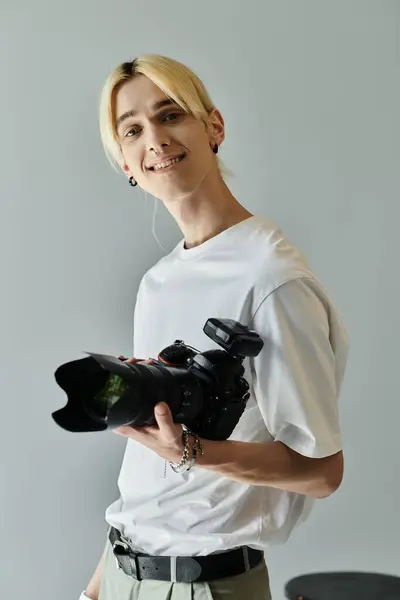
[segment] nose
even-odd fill
[[[164,129],[156,126],[153,126],[147,129],[146,143],[146,147],[149,152],[153,152],[157,154],[162,153],[165,149],[169,147],[170,143],[169,137]]]

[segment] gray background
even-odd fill
[[[247,209],[275,220],[307,256],[312,267],[332,293],[348,327],[352,351],[340,405],[346,458],[346,477],[339,493],[318,503],[311,519],[282,547],[271,549],[268,556],[275,600],[282,600],[284,581],[297,574],[322,569],[363,569],[400,574],[398,494],[399,490],[399,305],[398,232],[400,177],[399,3],[394,1],[219,1],[86,1],[18,3],[2,0],[0,12],[0,59],[1,63],[0,226],[1,495],[0,596],[7,599],[68,600],[78,597],[96,565],[104,543],[104,510],[117,496],[116,482],[125,442],[113,434],[72,435],[56,427],[49,414],[66,400],[52,377],[57,365],[82,356],[82,350],[131,355],[133,306],[140,276],[180,238],[180,232],[162,204],[157,207],[154,226],[161,247],[152,234],[154,199],[128,186],[126,179],[111,169],[101,149],[97,118],[98,98],[105,76],[118,63],[145,52],[162,53],[186,62],[202,77],[226,121],[226,139],[220,155],[234,174],[227,183]]]

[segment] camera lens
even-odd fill
[[[117,374],[110,373],[105,384],[99,392],[94,395],[90,401],[90,406],[86,405],[87,410],[95,417],[103,420],[107,418],[107,415],[112,406],[118,402],[125,393],[128,386],[125,380]]]

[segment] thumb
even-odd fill
[[[170,413],[169,408],[167,404],[163,402],[159,403],[158,403],[155,408],[155,413],[159,416],[166,416]]]

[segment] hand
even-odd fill
[[[158,403],[155,407],[155,417],[157,426],[149,426],[138,428],[130,426],[123,426],[113,430],[115,434],[136,440],[152,450],[162,458],[172,462],[180,462],[183,453],[182,430],[182,425],[174,423],[171,411],[166,403]],[[152,359],[143,361],[139,361],[135,358],[131,358],[124,361],[133,364],[152,364],[156,362]]]
[[[89,596],[84,592],[82,592],[79,598],[79,600],[94,600],[94,596]],[[97,595],[96,598],[97,600]]]

